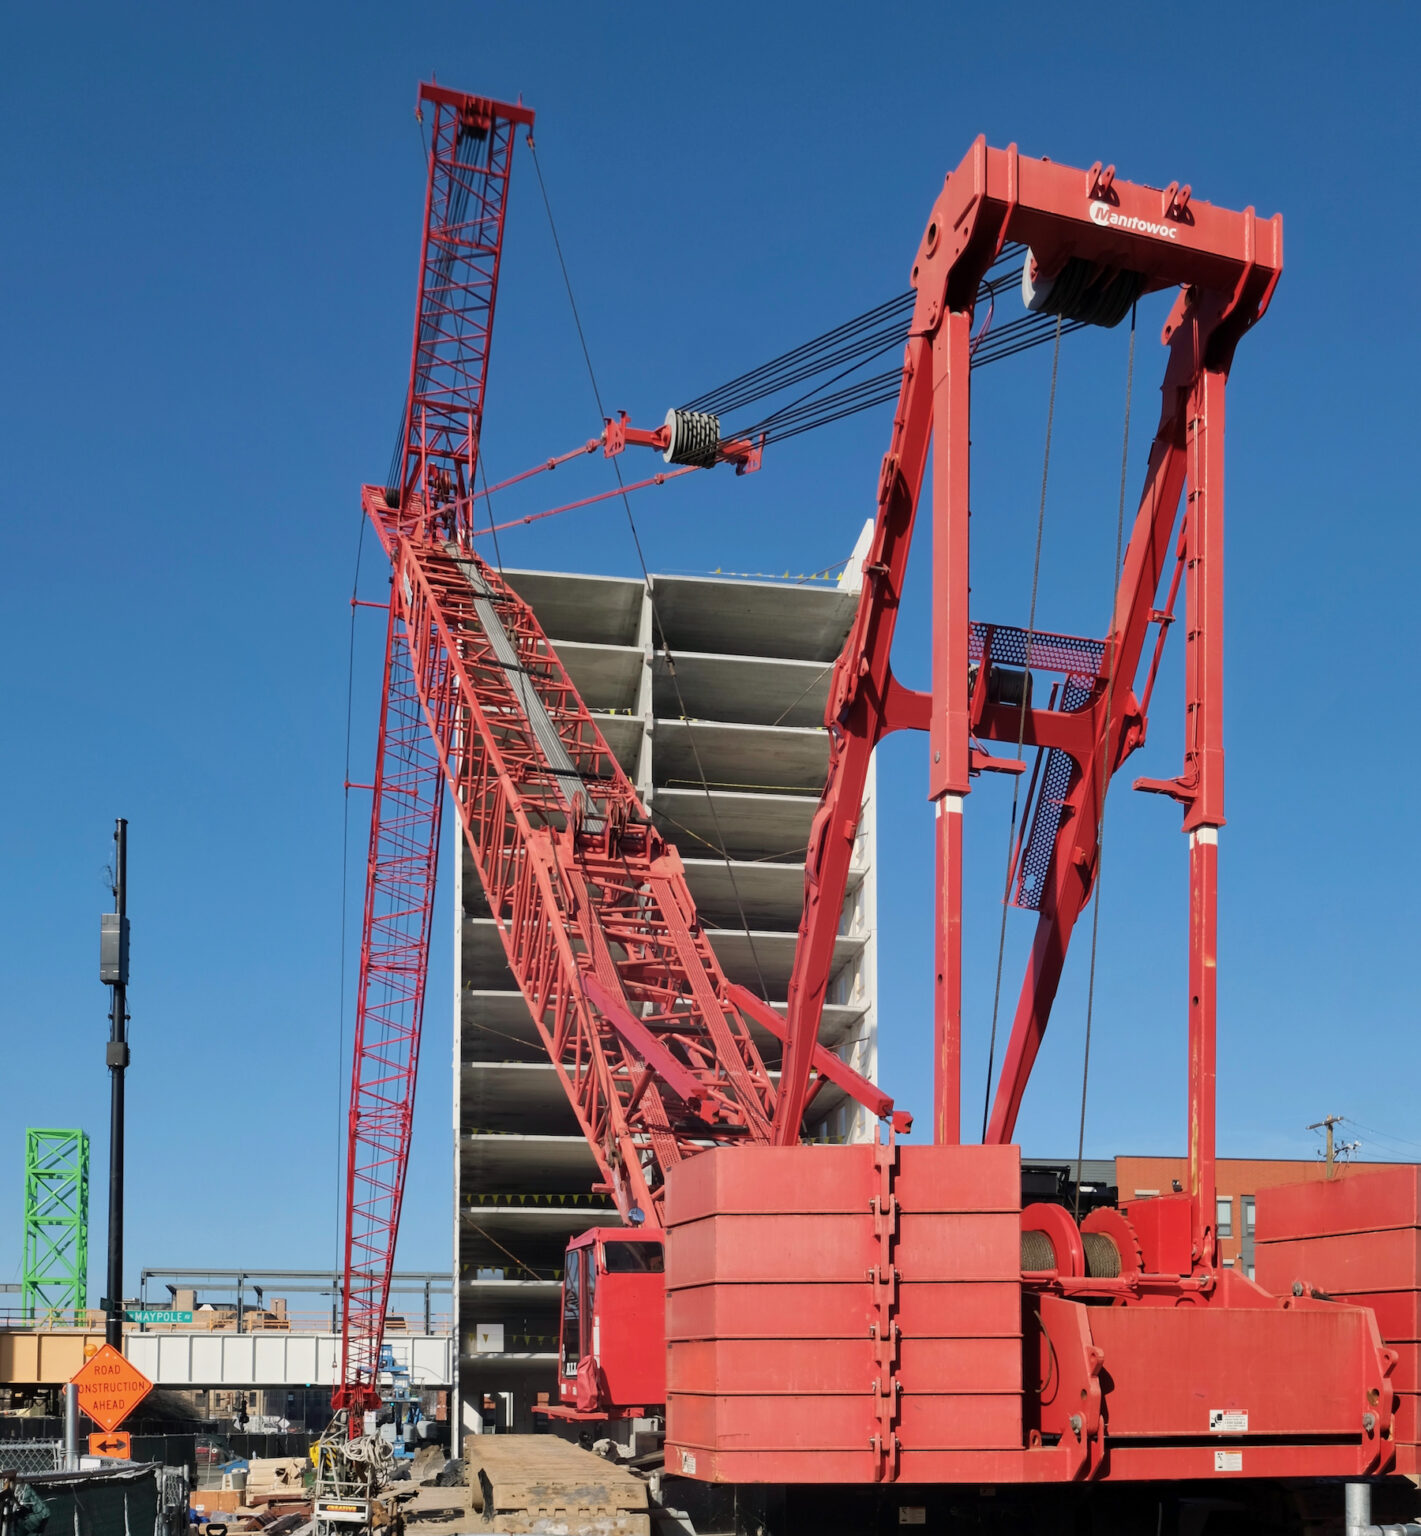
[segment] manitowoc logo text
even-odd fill
[[[1178,233],[1177,225],[1152,222],[1136,217],[1122,214],[1103,202],[1092,200],[1090,204],[1090,218],[1096,224],[1176,241]]]

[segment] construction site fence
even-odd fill
[[[311,1431],[253,1432],[202,1430],[191,1432],[143,1432],[131,1429],[131,1459],[137,1463],[156,1463],[173,1468],[187,1468],[201,1476],[205,1469],[219,1469],[233,1462],[262,1458],[305,1458],[316,1436]],[[0,1418],[0,1468],[28,1472],[27,1460],[35,1463],[33,1470],[53,1470],[62,1466],[63,1421],[57,1418]]]
[[[61,1440],[13,1440],[0,1445],[0,1473],[13,1473],[26,1477],[64,1470],[64,1448]]]
[[[45,1530],[50,1533],[71,1531],[86,1536],[142,1536],[151,1529],[153,1536],[184,1536],[188,1528],[189,1483],[180,1471],[151,1466],[120,1467],[111,1464],[96,1472],[64,1471],[62,1464],[19,1473],[0,1472],[0,1536],[9,1536],[23,1524],[28,1525],[43,1508]]]

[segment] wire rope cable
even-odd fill
[[[673,410],[668,420],[697,419],[714,424],[719,441],[750,440],[759,448],[783,442],[894,401],[901,391],[902,370],[897,366],[846,382],[864,367],[903,344],[907,334],[905,323],[915,297],[911,290]],[[1008,247],[982,280],[975,303],[988,305],[987,316],[972,343],[971,364],[974,370],[1082,329],[1088,320],[1034,311],[994,328],[993,319],[997,294],[1016,284],[1014,260],[1017,248]],[[617,489],[500,523],[500,529],[522,526],[669,480],[693,467],[711,468],[717,457],[705,446],[703,454],[666,456],[683,468],[628,485],[616,465]],[[722,413],[732,413],[812,378],[820,378],[809,389],[746,424],[721,422]],[[502,483],[506,486],[528,479],[595,448],[602,439],[592,439],[580,449],[550,458]],[[995,275],[1004,264],[1010,268],[1005,275]]]
[[[1029,682],[1038,590],[1060,354],[1060,342],[1063,330],[1061,317],[1055,319],[1055,342],[1053,350],[1040,494],[1036,530],[1031,589],[1024,657],[1025,676],[1022,684],[1016,755],[1019,762],[1024,745],[1025,728],[1031,693]],[[990,1108],[1004,959],[1005,937],[1020,798],[1020,774],[1014,774],[1001,913],[982,1123],[982,1136],[985,1143]],[[983,665],[990,665],[990,656],[984,656]]]
[[[901,367],[863,378],[842,391],[824,397],[822,391],[903,343],[918,295],[910,289],[687,402],[680,410],[726,416],[808,380],[830,373],[834,376],[753,423],[733,429],[736,436],[762,437],[766,443],[784,440],[896,398],[901,382]],[[1017,263],[1022,247],[1007,246],[984,275],[974,303],[988,305],[988,319],[974,346],[975,367],[1049,340],[1055,331],[1053,314],[1030,312],[993,331],[989,324],[996,295],[1017,285]],[[1065,330],[1079,329],[1080,321],[1067,323]]]
[[[684,726],[695,763],[697,775],[704,789],[710,817],[757,977],[762,998],[768,1002],[768,987],[711,790],[704,769],[657,604],[650,574],[617,457],[613,457],[612,462],[653,621],[676,697],[679,716]],[[599,387],[534,143],[530,135],[528,144],[557,257],[599,417],[606,416]]]
[[[1074,1198],[1074,1219],[1079,1223],[1081,1182],[1086,1115],[1103,873],[1106,810],[1110,773],[1113,696],[1119,644],[1118,625],[1114,618],[1120,575],[1127,482],[1136,333],[1137,303],[1131,302],[1126,391],[1117,522],[1111,587],[1112,625],[1110,659],[1107,671],[1107,688],[1104,736],[1101,745],[1101,780],[1092,925],[1084,1038],[1082,1081]]]
[[[493,540],[496,567],[502,577],[503,565],[498,537],[498,527],[496,523],[493,508],[492,495],[489,488],[483,456],[481,452],[478,461],[478,471],[484,486],[484,498],[489,519],[488,531]]]

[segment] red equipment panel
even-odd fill
[[[1240,1415],[1249,1438],[1355,1435],[1369,1406],[1368,1391],[1380,1388],[1376,1332],[1371,1314],[1356,1307],[1320,1307],[1300,1312],[1259,1295],[1254,1306],[1094,1307],[1088,1313],[1092,1342],[1101,1349],[1111,1378],[1106,1397],[1110,1440],[1195,1437],[1211,1433],[1212,1415]]]
[[[1259,1191],[1256,1198],[1255,1273],[1259,1283],[1283,1296],[1316,1291],[1371,1308],[1385,1343],[1397,1358],[1390,1380],[1398,1472],[1413,1475],[1421,1472],[1421,1168],[1410,1167],[1369,1173],[1346,1170],[1333,1179]]]
[[[900,1452],[1022,1447],[1019,1249],[1019,1161],[1015,1148],[860,1146],[742,1149],[681,1163],[667,1182],[668,1466],[707,1480],[757,1482],[874,1481],[895,1476]]]
[[[1390,1456],[1387,1357],[1369,1310],[1303,1296],[1274,1297],[1231,1270],[1200,1278],[1129,1268],[1106,1278],[1068,1268],[1020,1277],[1019,1157],[1014,1147],[876,1146],[727,1149],[677,1165],[667,1182],[667,1465],[681,1474],[718,1482],[950,1482],[1364,1474],[1384,1467]],[[1149,1237],[1143,1253],[1187,1258],[1188,1200],[1135,1201]]]

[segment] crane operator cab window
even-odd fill
[[[561,1352],[561,1371],[564,1378],[576,1377],[581,1352],[581,1272],[584,1253],[589,1260],[592,1256],[589,1249],[572,1248],[567,1251],[563,1285],[563,1306]]]
[[[635,1273],[640,1274],[664,1274],[664,1250],[661,1243],[649,1241],[616,1241],[603,1244],[605,1270],[609,1274]]]

